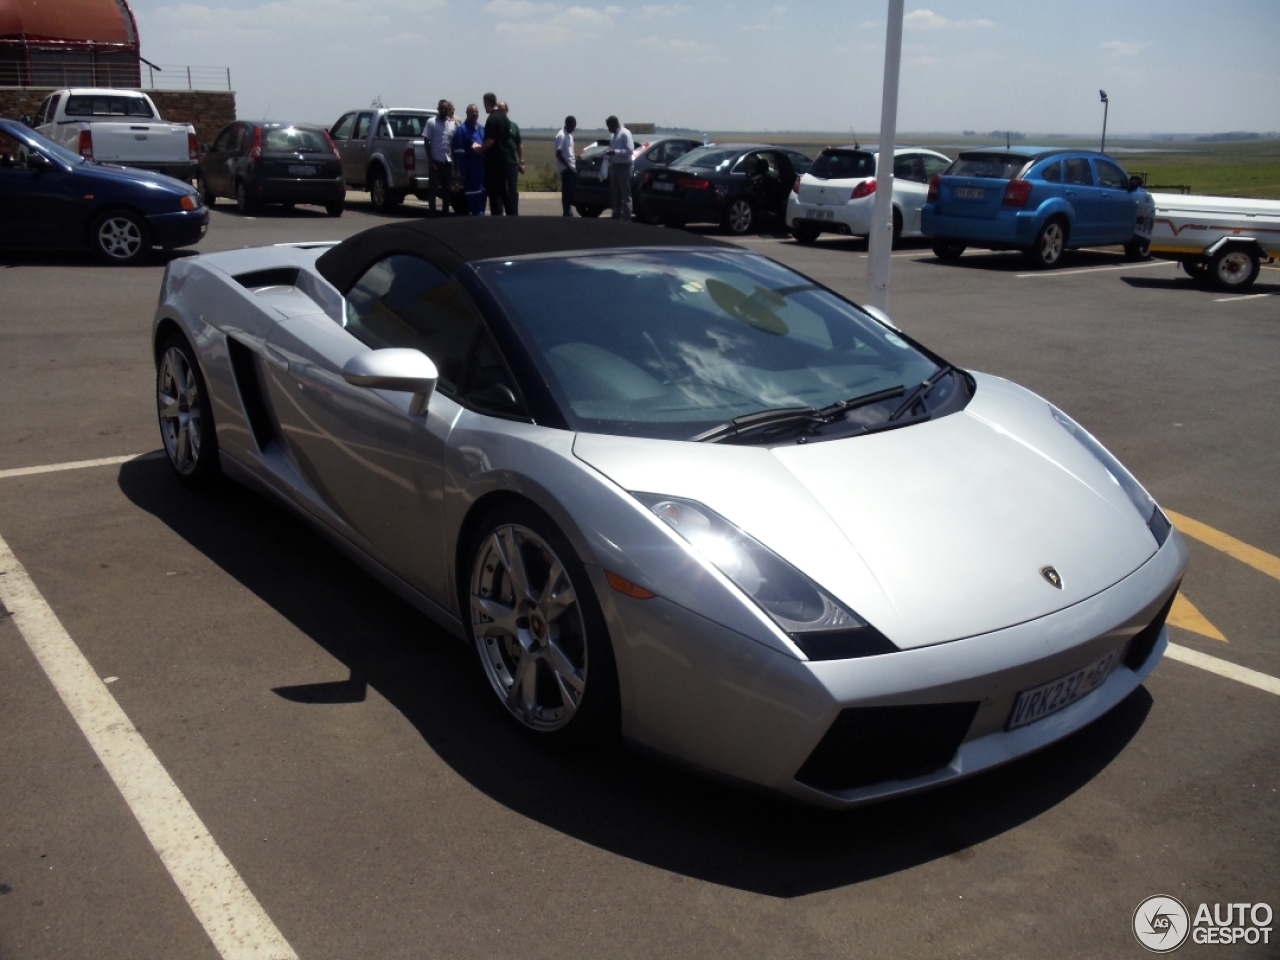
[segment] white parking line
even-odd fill
[[[1057,277],[1088,273],[1136,269],[1161,266],[1178,266],[1174,262],[1157,260],[1148,262],[1127,264],[1116,266],[1092,267],[1067,270],[1049,270],[1018,274],[1014,275],[1019,278]]]
[[[224,960],[297,960],[297,956],[230,863],[181,792],[53,612],[4,540],[0,537],[0,602],[11,613],[13,621],[135,816],[174,881]]]
[[[114,465],[135,460],[152,459],[163,455],[163,451],[154,451],[144,454],[119,456],[89,460],[69,462],[29,467],[15,468],[0,470],[0,479],[105,466]]]
[[[1167,648],[1166,656],[1173,659],[1276,695],[1280,695],[1280,679],[1229,662],[1170,642]]]
[[[1215,298],[1214,302],[1230,302],[1270,297],[1274,295],[1270,293],[1261,293],[1259,294],[1234,296],[1222,298]]]

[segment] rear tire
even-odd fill
[[[600,606],[584,567],[569,541],[546,515],[528,503],[508,503],[497,506],[482,518],[471,540],[460,580],[462,616],[485,678],[509,717],[536,741],[556,746],[584,746],[615,738],[620,726],[618,681],[610,638]]]
[[[184,336],[176,332],[170,334],[161,345],[157,370],[157,406],[160,431],[169,463],[180,481],[191,486],[208,486],[220,476],[217,438],[208,391],[193,350]]]
[[[750,232],[756,224],[756,211],[750,201],[741,196],[730,201],[723,218],[722,224],[725,229],[735,236],[741,236]]]
[[[575,209],[581,217],[588,218],[598,218],[603,211],[603,207],[585,204],[576,206]]]
[[[1059,265],[1065,251],[1068,238],[1068,230],[1065,223],[1060,218],[1052,218],[1042,226],[1030,248],[1025,253],[1032,265],[1038,269],[1049,269]]]
[[[138,263],[146,257],[152,246],[150,228],[141,216],[129,210],[117,209],[104,212],[95,219],[90,228],[89,237],[92,250],[100,261],[113,265],[131,266]]]
[[[1209,273],[1208,262],[1201,260],[1190,260],[1186,261],[1182,261],[1182,266],[1192,280],[1198,283],[1207,283],[1209,279]]]
[[[799,243],[807,245],[812,244],[816,242],[821,232],[816,226],[801,221],[792,226],[791,231],[792,235]]]
[[[900,210],[894,206],[893,210],[892,245],[893,248],[898,247],[902,235],[903,227],[903,219]]]
[[[1236,291],[1248,288],[1255,282],[1260,270],[1260,261],[1255,251],[1245,249],[1226,247],[1213,256],[1209,263],[1208,270],[1209,278],[1218,289],[1226,291]]]
[[[238,180],[235,187],[237,208],[241,214],[248,215],[255,213],[258,209],[258,205],[256,201],[250,197],[247,186],[243,180]]]
[[[947,262],[953,262],[958,260],[966,250],[965,244],[956,241],[938,240],[933,242],[932,247],[933,252],[938,259]]]
[[[339,199],[341,200],[331,201],[325,204],[326,213],[331,217],[339,217],[343,214],[345,206],[345,199]]]

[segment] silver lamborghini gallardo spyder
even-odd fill
[[[712,239],[632,224],[550,218],[470,218],[381,225],[337,244],[284,245],[176,259],[168,267],[154,323],[159,428],[177,478],[196,485],[226,474],[290,505],[360,565],[473,648],[501,710],[539,741],[596,742],[614,737],[708,774],[836,809],[934,786],[1008,762],[1072,733],[1120,703],[1152,670],[1167,646],[1165,622],[1189,554],[1150,495],[1112,455],[1066,413],[1009,381],[956,368],[888,321],[769,258]]]

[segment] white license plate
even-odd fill
[[[806,219],[829,221],[833,220],[833,211],[829,210],[810,210],[806,212]]]
[[[316,174],[316,167],[313,165],[289,165],[288,170],[289,174],[310,176]]]
[[[1102,685],[1114,667],[1118,658],[1118,651],[1114,651],[1097,661],[1073,673],[1020,693],[1015,703],[1006,728],[1012,730],[1043,718],[1064,708]]]
[[[659,191],[670,192],[674,190],[675,184],[670,182],[658,181],[653,184],[653,190]]]
[[[961,187],[955,189],[955,197],[961,199],[983,199],[985,195],[985,188],[971,188]]]

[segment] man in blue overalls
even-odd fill
[[[453,141],[453,152],[463,184],[469,215],[484,216],[486,202],[485,181],[485,159],[483,154],[476,152],[474,145],[484,143],[484,128],[478,124],[479,108],[475,103],[466,108],[466,119],[456,130]]]

